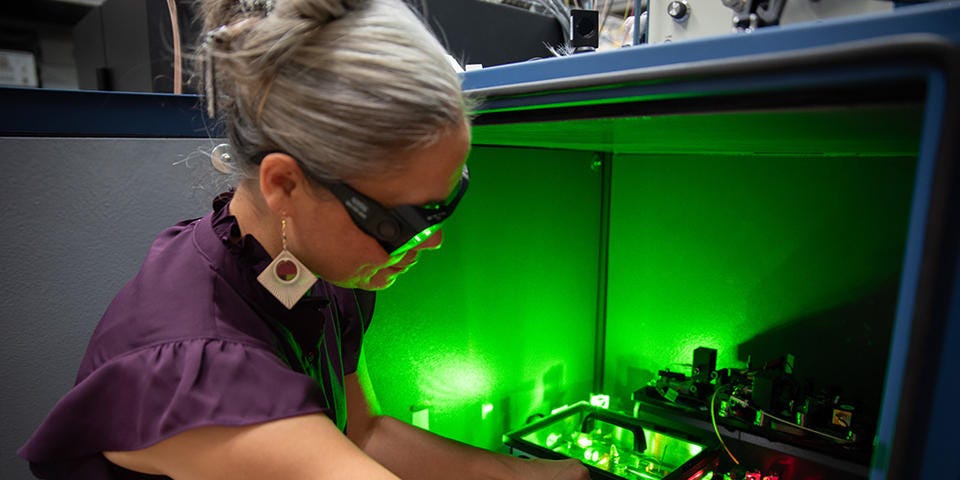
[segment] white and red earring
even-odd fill
[[[288,309],[292,308],[317,281],[316,276],[291,253],[287,250],[286,239],[286,218],[281,216],[281,228],[282,250],[258,277],[258,281],[279,301]]]

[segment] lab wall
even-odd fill
[[[471,179],[468,193],[443,231],[443,247],[437,252],[424,252],[417,266],[378,296],[374,320],[364,344],[372,380],[385,413],[467,443],[495,450],[503,449],[501,435],[557,407],[587,398],[593,381],[599,269],[601,175],[592,152],[474,146],[468,161]]]
[[[0,279],[0,385],[0,478],[7,480],[32,479],[26,461],[16,456],[16,450],[21,447],[60,397],[71,387],[88,339],[104,310],[120,287],[135,274],[155,236],[163,229],[183,219],[205,214],[220,182],[200,152],[211,148],[211,140],[162,138],[150,139],[120,138],[60,138],[22,137],[0,139],[0,151],[4,159],[3,187],[0,191],[0,214],[4,227],[0,232],[0,262],[3,274]]]

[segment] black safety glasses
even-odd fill
[[[340,200],[357,226],[363,231],[378,241],[383,248],[392,256],[399,256],[427,240],[432,235],[442,228],[443,223],[453,212],[467,189],[469,182],[468,168],[464,166],[460,180],[447,200],[441,203],[422,205],[403,205],[391,208],[386,208],[378,202],[357,191],[344,182],[321,182],[329,191]]]

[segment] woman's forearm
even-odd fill
[[[363,450],[365,454],[400,478],[406,480],[447,480],[451,478],[471,480],[590,480],[586,468],[576,460],[553,461],[549,460],[524,460],[501,453],[492,452],[439,436],[391,417],[381,415],[367,372],[364,356],[361,352],[356,373],[345,376],[345,387],[350,421],[347,430],[348,437]]]
[[[366,454],[404,480],[447,480],[451,478],[471,480],[590,480],[586,468],[576,460],[525,460],[512,456],[475,447],[453,440],[442,437],[387,416],[376,416],[360,445]]]
[[[523,461],[510,456],[481,449],[453,440],[445,438],[387,416],[378,416],[372,423],[367,435],[360,446],[367,454],[401,478],[411,480],[447,480],[451,478],[459,478],[473,480],[507,480],[516,478],[516,464]]]

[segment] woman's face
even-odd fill
[[[439,248],[442,241],[442,230],[438,231],[421,244],[398,256],[390,256],[378,242],[357,227],[340,201],[325,191],[312,196],[311,204],[302,210],[307,214],[289,219],[287,235],[288,247],[306,266],[323,279],[342,287],[378,290],[388,287],[415,263],[421,251]],[[388,208],[403,205],[420,205],[445,201],[460,179],[470,142],[469,129],[465,127],[447,134],[431,146],[402,154],[396,160],[404,167],[387,175],[348,181],[351,187]]]

